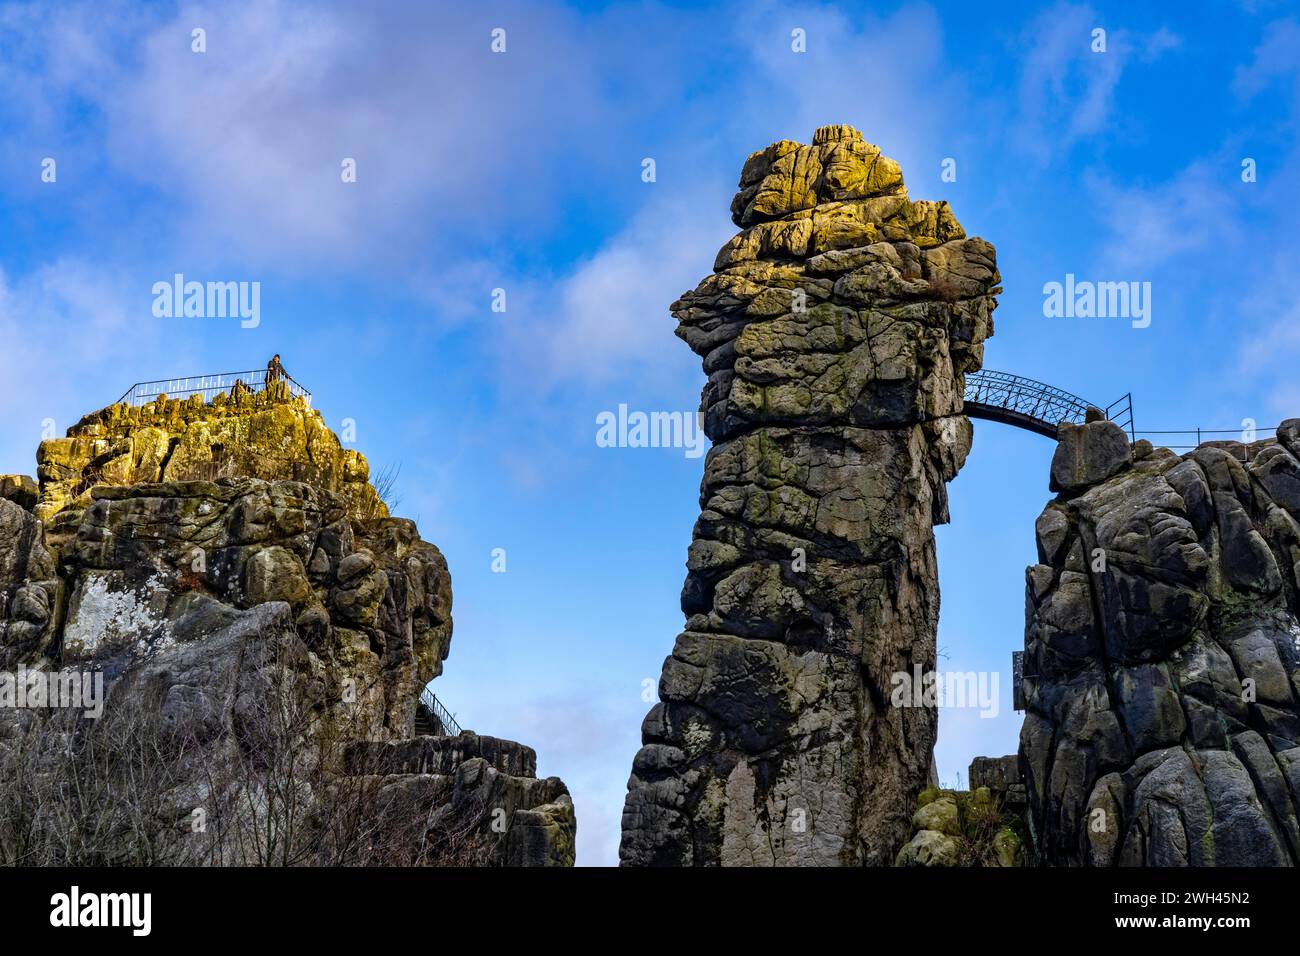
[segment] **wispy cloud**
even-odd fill
[[[512,313],[501,320],[505,334],[496,338],[502,363],[515,371],[516,386],[547,389],[577,380],[588,386],[599,386],[627,376],[630,371],[680,378],[682,371],[697,365],[687,349],[670,334],[675,324],[667,306],[705,275],[718,249],[734,231],[720,197],[728,194],[720,182],[711,189],[678,190],[674,198],[647,202],[627,226],[553,282],[522,280]],[[646,192],[670,187],[647,183]]]
[[[0,435],[0,471],[31,472],[34,448],[42,435],[44,421],[52,419],[58,435],[87,409],[76,406],[78,392],[87,387],[113,398],[130,383],[119,380],[120,361],[129,354],[138,360],[158,349],[158,336],[140,321],[141,310],[135,307],[141,291],[128,278],[112,270],[77,259],[58,259],[15,279],[0,271],[0,405],[20,427]]]
[[[1205,250],[1213,244],[1224,246],[1240,238],[1242,230],[1241,214],[1247,209],[1245,187],[1237,180],[1234,160],[1219,157],[1213,160],[1200,160],[1177,172],[1170,180],[1151,186],[1120,185],[1095,173],[1085,177],[1088,192],[1106,230],[1100,254],[1102,266],[1117,273],[1147,274],[1188,254]]]
[[[489,50],[491,21],[466,9],[443,9],[420,3],[369,6],[340,3],[309,6],[275,2],[185,6],[171,15],[158,11],[131,16],[132,30],[123,29],[115,7],[101,29],[96,5],[78,5],[55,13],[19,8],[5,13],[9,47],[21,52],[0,69],[0,77],[34,109],[13,115],[18,139],[49,139],[71,126],[92,130],[100,159],[155,196],[148,217],[191,251],[256,259],[263,268],[365,271],[390,264],[408,268],[435,250],[454,253],[468,240],[487,237],[560,208],[561,194],[511,187],[538,181],[567,182],[559,173],[575,145],[598,133],[610,108],[575,14],[557,6],[508,5],[493,11],[509,28],[506,54]],[[192,29],[206,30],[206,53],[191,51]],[[357,182],[342,182],[342,160],[356,160]]]
[[[1262,41],[1254,50],[1251,62],[1238,66],[1233,76],[1233,92],[1244,101],[1249,101],[1266,89],[1273,81],[1289,78],[1293,83],[1300,82],[1300,24],[1293,17],[1271,22],[1265,29]]]
[[[503,725],[527,728],[526,738],[538,749],[539,775],[559,775],[571,791],[578,819],[577,853],[579,865],[616,866],[621,832],[621,814],[633,755],[639,745],[639,723],[648,706],[633,692],[619,702],[592,688],[572,692],[529,699],[515,709],[498,715]]]
[[[1015,43],[1028,49],[1018,87],[1014,123],[1016,142],[1026,153],[1044,164],[1084,140],[1115,128],[1115,99],[1122,77],[1131,63],[1149,64],[1180,45],[1179,37],[1164,27],[1142,37],[1124,29],[1110,29],[1108,22],[1089,6],[1058,2],[1032,19]],[[1093,30],[1105,30],[1105,52],[1093,52]]]

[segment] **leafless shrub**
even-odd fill
[[[9,865],[51,866],[156,865],[168,861],[177,847],[177,808],[172,797],[179,781],[178,768],[189,754],[192,742],[186,733],[151,717],[151,706],[120,708],[94,722],[77,711],[28,712],[21,715],[24,726],[0,755],[0,862]]]
[[[396,484],[401,472],[401,462],[383,467],[372,479],[371,483],[379,497],[391,513],[395,513],[402,500],[400,495],[395,494]]]
[[[403,778],[343,769],[343,751],[363,733],[358,720],[349,719],[346,707],[324,707],[319,686],[284,660],[276,662],[259,693],[239,695],[232,717],[216,729],[199,719],[181,720],[164,713],[159,696],[134,686],[113,695],[98,722],[70,712],[23,712],[20,729],[0,738],[0,864],[27,866],[239,865],[480,866],[492,863],[493,840],[481,832],[487,809],[470,800],[452,809],[450,780],[439,790],[412,788]]]

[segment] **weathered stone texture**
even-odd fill
[[[708,380],[700,401],[706,432],[714,443],[706,461],[682,604],[687,621],[659,681],[660,701],[647,716],[625,803],[621,860],[632,865],[842,865],[891,863],[908,836],[916,796],[927,783],[937,722],[933,708],[891,706],[891,674],[934,667],[938,598],[932,525],[948,521],[946,489],[970,450],[971,426],[962,413],[963,374],[980,367],[999,282],[992,245],[966,236],[945,204],[909,200],[897,165],[848,126],[818,129],[811,147],[784,140],[749,157],[731,211],[741,232],[720,250],[713,273],[673,305],[679,335],[701,357]]]
[[[32,541],[23,575],[15,573],[25,553],[17,547],[0,558],[0,584],[10,596],[6,618],[0,626],[0,665],[94,666],[113,676],[192,641],[205,642],[211,626],[238,611],[276,602],[285,604],[308,654],[336,682],[354,680],[367,734],[385,737],[410,735],[418,691],[441,671],[451,639],[450,582],[445,561],[435,546],[420,540],[412,521],[386,517],[366,521],[350,516],[345,498],[303,482],[224,477],[215,481],[184,481],[96,486],[85,493],[86,508],[70,506],[52,517],[42,539],[39,520],[6,501],[0,501],[0,521],[22,526],[17,538]]]
[[[239,714],[263,707],[272,686],[291,686],[313,712],[312,733],[337,734],[393,750],[373,773],[391,775],[384,788],[423,778],[431,798],[449,800],[448,807],[412,804],[413,812],[480,813],[479,829],[493,841],[497,863],[573,863],[573,807],[560,780],[536,781],[536,755],[521,744],[470,735],[438,741],[414,739],[416,702],[423,687],[441,672],[452,634],[450,576],[443,556],[408,520],[391,517],[368,480],[369,468],[360,453],[343,448],[317,412],[273,386],[264,392],[221,395],[211,403],[163,399],[142,408],[115,405],[82,419],[65,438],[43,441],[38,455],[40,492],[30,480],[0,478],[0,670],[77,668],[103,672],[113,708],[160,705],[166,720],[212,727],[212,738],[252,748]],[[479,798],[509,797],[506,837],[488,826],[497,807]]]
[[[40,494],[34,511],[44,521],[70,505],[85,507],[94,486],[243,477],[300,480],[343,496],[352,515],[367,518],[387,516],[387,509],[369,482],[369,466],[361,452],[345,447],[305,399],[291,397],[283,381],[256,392],[240,390],[218,394],[206,404],[199,395],[177,400],[163,395],[143,406],[116,404],[86,416],[69,430],[66,437],[43,440],[37,454]]]
[[[1021,736],[1020,759],[1040,854],[1047,863],[1069,865],[1294,865],[1300,858],[1300,623],[1296,620],[1300,590],[1300,464],[1296,457],[1300,419],[1282,424],[1277,441],[1207,443],[1183,456],[1139,442],[1130,462],[1101,422],[1063,433],[1052,468],[1053,487],[1064,491],[1037,520],[1039,563],[1028,569],[1025,680],[1028,708]]]
[[[409,806],[428,817],[428,831],[432,837],[441,828],[468,829],[488,844],[487,861],[498,866],[572,866],[575,858],[576,818],[569,790],[558,777],[536,778],[536,754],[527,746],[466,731],[454,737],[421,737],[399,742],[359,742],[349,747],[344,764],[350,773],[372,775],[378,784],[377,800],[400,795],[397,804]]]

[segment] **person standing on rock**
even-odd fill
[[[267,387],[288,377],[288,373],[281,364],[280,357],[277,352],[267,364],[265,383]]]

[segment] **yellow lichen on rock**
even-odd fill
[[[344,496],[354,517],[371,518],[388,516],[387,508],[369,482],[369,465],[358,451],[346,448],[305,399],[292,397],[285,388],[274,385],[259,392],[220,393],[209,403],[197,394],[183,400],[162,396],[143,406],[116,404],[85,416],[63,437],[42,441],[37,453],[40,493],[34,514],[46,522],[68,507],[85,508],[91,501],[90,490],[98,485],[123,486],[145,482],[205,480],[236,476],[303,481]]]

